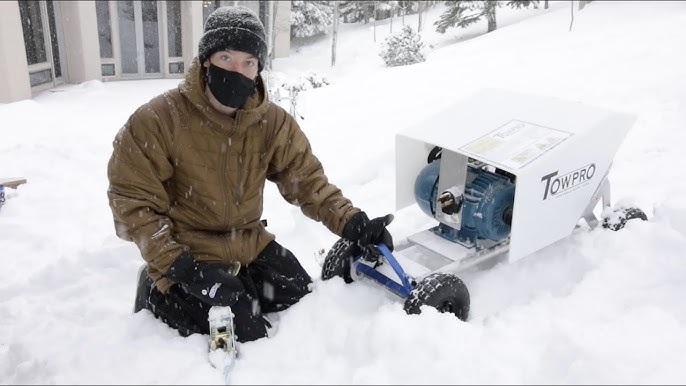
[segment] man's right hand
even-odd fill
[[[203,301],[212,306],[232,306],[238,299],[238,298],[245,290],[239,278],[230,274],[227,267],[223,265],[195,261],[189,252],[184,251],[172,264],[166,275],[170,280],[178,283],[188,290],[188,292]]]

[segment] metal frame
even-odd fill
[[[354,280],[366,277],[382,285],[401,298],[407,298],[418,282],[429,275],[439,272],[456,274],[486,262],[506,257],[509,247],[510,236],[498,242],[488,243],[480,248],[475,248],[473,252],[469,253],[458,259],[453,259],[448,256],[443,256],[452,262],[422,274],[414,276],[406,272],[398,258],[415,261],[408,256],[403,256],[402,251],[412,247],[418,247],[426,254],[439,254],[441,253],[408,238],[409,243],[397,246],[395,252],[398,256],[394,255],[385,245],[381,244],[375,247],[382,253],[377,257],[379,261],[365,258],[365,254],[372,253],[366,250],[362,255],[354,257],[351,267],[351,275]],[[579,220],[584,219],[591,229],[598,227],[599,221],[593,212],[601,199],[603,208],[610,207],[610,183],[608,177],[609,168]],[[454,247],[462,249],[466,248],[456,243]],[[578,224],[572,232],[582,229]],[[393,274],[389,270],[386,266],[390,266]]]

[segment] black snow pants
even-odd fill
[[[240,342],[252,341],[267,336],[267,328],[271,327],[262,314],[281,311],[296,303],[305,295],[310,292],[309,286],[313,281],[293,254],[275,241],[271,241],[251,264],[242,267],[236,277],[240,278],[246,290],[231,308],[233,313],[236,339]],[[208,314],[210,306],[186,291],[180,284],[174,284],[167,295],[159,291],[143,269],[140,274],[134,309],[134,313],[146,308],[171,327],[177,329],[182,336],[188,336],[194,333],[209,334]]]

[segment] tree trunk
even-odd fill
[[[405,10],[404,7],[400,6],[398,8],[398,15],[401,16],[401,22],[403,26],[405,25],[404,18],[405,14]],[[402,15],[399,14],[403,13],[402,14]]]
[[[270,45],[269,52],[270,50],[269,59],[269,70],[272,70],[273,61],[275,57],[276,34],[275,30],[277,13],[276,8],[277,4],[273,1],[268,1],[269,9],[269,22],[271,26],[270,29]]]
[[[544,9],[548,9],[549,7],[549,5],[548,0],[545,0],[544,3]]]
[[[378,14],[377,6],[378,4],[375,0],[374,5],[374,11],[373,30],[374,42],[376,42],[376,30]]]
[[[393,11],[391,8],[390,15],[390,34],[394,33],[393,32]]]
[[[419,2],[418,5],[418,23],[417,32],[420,33],[422,29],[422,13],[424,5],[424,3],[423,2]]]
[[[274,18],[275,14],[272,1],[266,1],[262,4],[260,4],[259,14],[260,18],[264,25],[265,33],[267,39],[268,51],[269,53],[264,64],[264,68],[268,70],[272,70],[272,61],[274,57],[274,39],[275,35],[274,30]]]
[[[488,31],[486,32],[491,32],[497,29],[496,12],[497,1],[491,0],[487,0],[484,5],[485,9],[485,14],[488,21]]]
[[[574,5],[573,7],[574,0],[570,1],[570,5],[571,19],[569,29],[570,33],[571,32],[574,20]]]
[[[339,1],[334,1],[333,25],[332,38],[332,46],[331,67],[335,66],[336,58],[336,50],[337,36],[337,32],[339,20]]]

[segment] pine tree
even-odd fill
[[[309,37],[326,34],[331,30],[332,22],[332,15],[333,11],[329,1],[292,1],[291,6],[291,37]]]
[[[538,5],[539,1],[537,0],[511,0],[506,3],[507,6],[514,9],[527,8],[532,5],[536,8],[538,8]]]
[[[464,0],[454,0],[452,1],[445,1],[446,10],[435,23],[437,32],[445,33],[448,28],[453,27],[465,28],[485,17],[488,21],[488,33],[497,29],[496,14],[496,8],[503,3],[495,0],[474,1]],[[517,1],[513,0],[504,4],[509,7],[515,9],[526,8],[532,5],[537,6],[539,0],[521,0]]]
[[[407,65],[425,61],[425,57],[421,51],[424,45],[419,34],[416,34],[408,24],[398,33],[387,37],[383,45],[380,55],[388,67]]]
[[[345,23],[354,23],[362,21],[366,24],[372,16],[374,9],[374,1],[341,1],[339,6],[340,8],[339,12]]]

